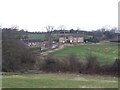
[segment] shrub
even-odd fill
[[[3,42],[2,60],[2,70],[5,71],[14,71],[23,69],[30,68],[35,62],[35,56],[22,42],[18,41],[10,41],[9,43],[5,42],[7,43]]]
[[[77,56],[73,54],[69,54],[67,57],[63,58],[58,57],[48,56],[44,58],[39,60],[39,61],[37,60],[36,64],[38,64],[39,71],[40,70],[46,72],[70,72],[75,73],[90,74],[105,74],[114,75],[118,74],[117,71],[119,71],[119,67],[118,64],[120,64],[120,60],[116,60],[112,65],[112,63],[108,64],[100,64],[97,60],[96,56],[91,53],[89,54],[87,54],[86,59],[87,60],[80,60],[76,57]]]
[[[79,67],[78,59],[75,55],[71,54],[65,58],[60,58],[49,56],[43,59],[44,60],[39,60],[39,66],[38,64],[39,70],[40,70],[48,72],[80,72],[77,70],[79,70],[78,66]]]
[[[72,53],[70,54],[65,58],[69,61],[69,68],[68,66],[69,70],[69,71],[74,72],[78,72],[79,68],[79,60],[75,54]]]
[[[87,63],[86,70],[89,72],[94,73],[99,72],[100,67],[100,63],[97,61],[97,57],[90,52],[89,52],[86,57]]]
[[[110,70],[116,74],[120,76],[120,59],[116,59],[114,63],[112,65]]]
[[[27,47],[18,37],[19,37],[19,32],[16,30],[6,29],[4,30],[3,31],[3,36],[2,40],[3,38],[2,45],[2,71],[6,72],[17,71],[21,70],[28,69],[32,68],[35,62],[35,56],[33,52],[28,48]]]
[[[61,68],[62,65],[60,64],[62,64],[59,59],[54,57],[49,57],[49,56],[45,58],[43,62],[42,60],[42,65],[40,69],[47,72],[57,72],[61,71],[62,66]]]
[[[78,63],[79,73],[85,73],[86,71],[87,65],[87,61],[85,60],[80,60]]]
[[[111,65],[113,64],[109,63],[107,64],[101,64],[100,66],[100,70],[99,74],[110,74],[111,70]]]

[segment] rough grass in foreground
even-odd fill
[[[58,73],[60,74],[54,73],[55,74],[50,73],[48,74],[30,74],[14,75],[15,74],[11,75],[3,75],[2,80],[3,80],[2,84],[3,86],[1,87],[6,88],[117,88],[118,86],[118,78],[114,77],[106,76],[100,76],[94,75],[92,76],[88,75],[66,74],[62,74]]]

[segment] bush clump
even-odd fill
[[[2,38],[2,71],[5,72],[13,72],[18,71],[25,70],[29,69],[33,67],[35,62],[35,56],[33,52],[20,40],[19,32],[17,30],[7,29],[3,29],[2,32],[3,33]]]
[[[90,52],[90,53],[87,54],[86,58],[87,62],[86,67],[86,71],[91,72],[89,73],[94,73],[99,72],[100,67],[100,63],[98,61],[96,56]]]

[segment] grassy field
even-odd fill
[[[30,39],[37,39],[46,38],[47,34],[29,34],[28,37]],[[52,35],[53,38],[58,38],[58,36],[63,36],[64,34],[53,34]],[[94,36],[86,35],[85,38],[86,39],[92,38]],[[64,35],[72,35],[70,34],[66,34]]]
[[[30,39],[36,39],[45,38],[46,36],[46,34],[29,34],[28,37]]]
[[[118,57],[118,44],[96,44],[98,45],[95,44],[93,45],[85,45],[71,46],[66,46],[62,49],[51,53],[49,55],[60,57],[63,57],[68,55],[72,53],[76,54],[80,59],[85,59],[88,52],[90,52],[96,56],[99,61],[99,62],[104,63],[113,62],[115,59],[116,58]]]
[[[2,80],[2,87],[5,88],[117,88],[118,86],[118,79],[117,77],[105,76],[99,76],[95,75],[91,76],[89,75],[73,74],[64,74],[58,73],[60,74],[54,73],[55,74],[50,73],[48,74],[29,74],[13,75],[3,75]]]

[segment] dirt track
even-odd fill
[[[48,55],[48,53],[57,51],[58,50],[65,48],[64,47],[64,45],[60,45],[58,48],[51,50],[46,51],[41,53],[42,56],[44,56]]]

